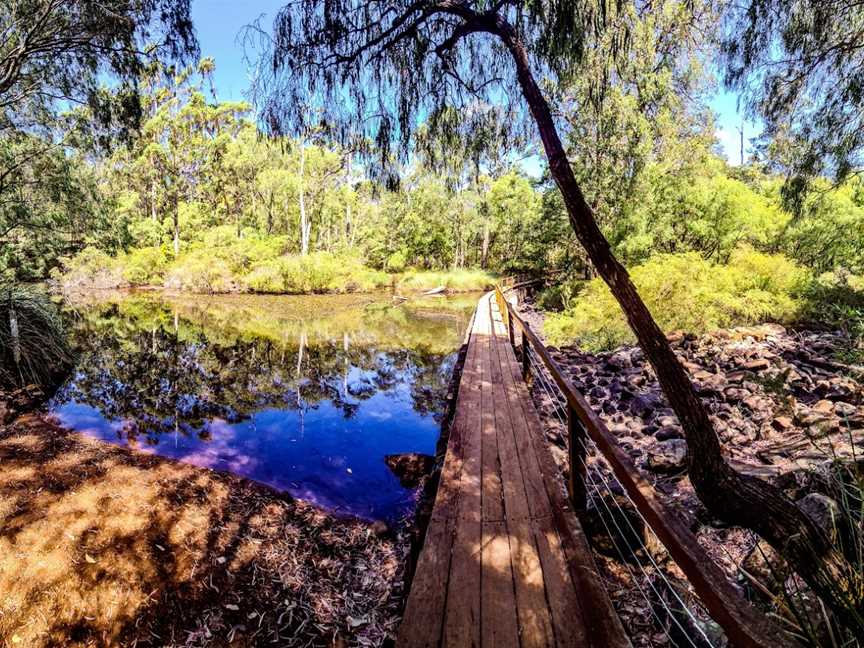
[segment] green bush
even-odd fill
[[[127,254],[121,261],[123,278],[131,285],[135,286],[150,285],[162,285],[168,265],[168,258],[163,248],[159,247],[145,247],[136,249]]]
[[[454,292],[465,292],[487,290],[495,286],[496,278],[487,272],[480,270],[459,269],[450,271],[409,271],[398,278],[396,284],[401,289],[409,291],[423,291],[443,287]]]
[[[226,262],[204,249],[199,249],[181,256],[171,267],[166,274],[164,285],[167,289],[201,293],[219,293],[238,292],[241,288],[234,275]]]
[[[807,292],[813,279],[809,272],[783,256],[760,253],[749,248],[739,248],[733,252],[728,264],[713,264],[696,253],[658,255],[631,270],[632,279],[661,328],[666,331],[679,330],[695,333],[702,333],[713,329],[766,321],[791,322],[798,318],[807,304]],[[588,350],[603,350],[634,341],[619,306],[602,280],[594,278],[564,313],[550,313],[546,320],[545,333],[552,344],[578,344]]]
[[[52,280],[60,284],[64,289],[104,289],[121,287],[127,285],[126,281],[123,276],[122,262],[117,258],[111,256],[97,248],[91,246],[85,248],[73,257],[62,259],[62,271],[52,272]]]
[[[270,292],[295,294],[369,291],[387,285],[389,279],[385,273],[367,268],[359,258],[322,252],[318,252],[303,256],[297,255],[285,256],[256,265],[245,278],[245,282],[249,289],[255,292]]]
[[[585,286],[586,281],[581,279],[568,279],[559,283],[545,288],[539,292],[536,298],[536,302],[539,308],[548,311],[561,311],[569,308],[572,302]]]

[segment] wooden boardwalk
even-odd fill
[[[592,646],[610,648],[630,645],[596,572],[586,538],[568,502],[556,466],[546,444],[538,414],[532,402],[491,292],[479,300],[470,336],[440,484],[397,641],[397,646],[499,647],[534,646]]]

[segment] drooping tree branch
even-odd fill
[[[285,8],[275,23],[273,65],[257,87],[260,103],[274,129],[299,130],[306,116],[293,110],[303,98],[318,97],[326,121],[336,124],[335,133],[365,132],[368,114],[380,115],[377,132],[366,131],[382,166],[390,162],[393,142],[406,158],[419,122],[425,120],[429,136],[453,141],[454,120],[433,117],[477,108],[479,94],[489,107],[504,105],[510,119],[505,127],[515,132],[539,132],[551,173],[562,195],[572,229],[622,309],[683,428],[688,442],[691,480],[705,506],[719,519],[755,530],[776,548],[849,627],[860,627],[861,612],[861,577],[832,546],[813,521],[779,490],[765,482],[736,473],[725,461],[713,425],[687,374],[602,233],[574,175],[549,105],[534,75],[545,75],[560,80],[577,75],[587,39],[601,31],[612,7],[603,1],[544,0],[487,2],[480,0],[433,0],[405,3],[394,13],[391,1],[322,0]],[[366,25],[365,31],[331,29],[343,23]],[[442,75],[463,78],[464,83],[442,84]],[[465,140],[484,131],[475,127]],[[617,45],[626,49],[626,37]]]

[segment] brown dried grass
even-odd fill
[[[0,646],[5,648],[55,646],[290,646],[379,645],[395,633],[400,605],[405,544],[401,538],[380,537],[366,521],[335,517],[305,503],[286,500],[276,492],[246,480],[106,444],[63,430],[39,415],[25,415],[0,434]]]

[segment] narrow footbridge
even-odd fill
[[[590,500],[597,509],[609,499],[604,497],[614,479],[616,492],[624,492],[688,581],[693,598],[717,622],[737,647],[793,646],[790,638],[757,615],[714,563],[704,553],[690,530],[666,509],[599,419],[554,363],[547,350],[499,289],[480,298],[472,323],[438,491],[413,580],[397,642],[397,647],[514,647],[553,646],[613,648],[631,645],[603,584],[577,513],[585,510]],[[567,431],[570,477],[566,490],[550,450],[528,386],[533,381],[559,400]],[[676,594],[682,609],[668,609],[657,620],[660,630],[678,638],[674,645],[713,646],[698,624],[689,624],[685,612],[696,620],[686,601]],[[633,580],[646,589],[665,576],[652,557],[656,571],[636,573]],[[617,524],[613,510],[606,519]]]

